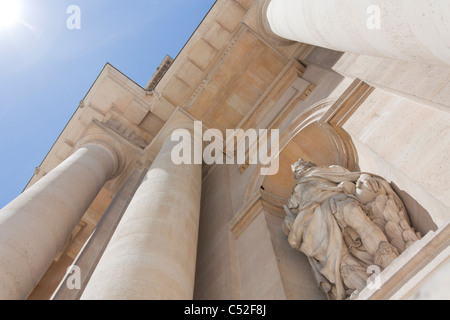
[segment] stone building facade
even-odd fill
[[[363,289],[354,299],[406,299],[449,298],[448,287],[450,279],[449,249],[450,191],[450,3],[432,0],[321,0],[218,0],[177,57],[165,59],[144,89],[110,65],[106,65],[21,195],[0,211],[0,299],[46,299],[65,300],[90,299],[327,299],[318,286],[306,256],[290,247],[282,228],[286,205],[295,183],[290,166],[300,158],[322,165],[339,165],[351,171],[372,172],[386,179],[404,203],[413,227],[423,235],[378,276],[379,286]],[[215,128],[225,135],[227,129],[279,129],[279,153],[270,155],[279,161],[279,170],[274,175],[261,175],[262,164],[174,164],[170,156],[176,144],[170,137],[175,131],[180,137],[191,138],[195,121],[201,121],[203,130]],[[244,142],[224,141],[223,156],[231,159],[230,147]],[[252,149],[247,145],[247,161]]]

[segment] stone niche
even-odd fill
[[[371,299],[441,299],[449,296],[435,284],[437,278],[447,281],[446,271],[448,267],[450,228],[449,223],[430,229],[430,222],[426,219],[418,220],[427,223],[416,226],[410,218],[410,214],[402,199],[403,194],[396,191],[393,183],[373,173],[351,171],[339,165],[318,165],[301,159],[290,166],[292,178],[291,193],[288,201],[282,200],[276,196],[261,190],[259,193],[263,203],[271,199],[270,205],[264,205],[265,218],[279,265],[281,278],[286,280],[284,285],[286,296],[289,300],[288,292],[297,298],[317,299],[319,295],[311,289],[311,278],[307,274],[313,274],[318,288],[329,299],[337,300],[348,299],[366,300]],[[280,203],[284,203],[284,213],[279,212]],[[414,210],[413,215],[418,216],[424,212]],[[270,189],[264,180],[265,189]],[[281,223],[276,217],[285,219]],[[273,213],[276,206],[278,215]],[[284,246],[288,243],[290,251]],[[425,232],[418,232],[419,228]]]
[[[327,200],[325,206],[338,206],[330,210],[335,210],[342,220],[332,223],[339,232],[326,250],[335,250],[342,245],[348,250],[348,243],[357,256],[366,258],[365,262],[359,265],[353,261],[354,255],[344,269],[337,267],[340,276],[345,277],[345,282],[338,295],[331,293],[333,287],[325,280],[319,270],[317,257],[308,256],[307,250],[300,250],[299,234],[309,227],[307,224],[301,227],[302,221],[297,221],[296,228],[297,234],[289,229],[288,224],[294,225],[296,216],[290,212],[297,210],[295,202],[287,199],[294,197],[300,179],[292,172],[295,162],[289,153],[306,155],[298,150],[294,138],[280,155],[280,172],[274,176],[268,176],[260,180],[254,179],[260,186],[247,200],[245,205],[231,221],[230,226],[237,258],[234,263],[238,265],[239,275],[240,297],[246,299],[285,299],[302,300],[315,299],[402,299],[411,297],[427,275],[426,270],[433,270],[443,262],[448,254],[449,225],[438,228],[428,219],[421,219],[427,223],[417,226],[410,218],[411,214],[404,204],[401,193],[397,193],[394,184],[374,174],[357,172],[354,167],[352,171],[338,165],[332,167],[341,172],[330,178],[334,184],[331,188],[342,188],[342,193],[331,191],[340,200],[332,204]],[[329,152],[331,144],[326,146],[328,139],[322,139],[322,143],[316,144],[317,148],[310,153],[317,158],[321,156],[321,167],[330,168],[325,162],[333,163],[339,162],[339,154]],[[376,178],[378,198],[365,197],[359,188],[368,187],[370,178]],[[320,228],[330,229],[324,222],[317,220],[311,232],[321,239],[329,237]],[[302,136],[324,130],[317,122],[307,126],[296,138],[303,141]],[[362,241],[360,236],[350,226],[364,231],[370,239]],[[302,213],[311,219],[315,213],[311,211]],[[363,241],[369,242],[370,251],[364,247]],[[334,217],[335,212],[331,212],[325,220]],[[372,235],[378,233],[379,240],[372,239]],[[414,211],[412,216],[418,216],[422,212]],[[342,217],[344,210],[348,220]],[[262,264],[265,268],[253,268]],[[363,223],[368,223],[369,228]],[[300,206],[308,204],[304,202]]]
[[[351,141],[344,131],[325,122],[320,121],[334,102],[333,100],[324,100],[308,108],[292,122],[280,138],[279,168],[278,173],[272,176],[261,176],[259,168],[256,169],[247,189],[245,204],[230,222],[230,229],[233,236],[233,247],[237,256],[234,262],[239,273],[240,299],[273,299],[310,300],[327,299],[326,295],[319,287],[307,256],[301,252],[293,250],[289,244],[282,228],[286,214],[284,208],[291,194],[295,180],[291,171],[291,164],[297,160],[299,155],[313,160],[322,165],[333,163],[337,163],[354,170],[358,169],[356,156]],[[264,268],[254,268],[258,265]]]
[[[418,294],[415,290],[421,285],[430,272],[443,263],[448,255],[449,224],[437,227],[430,215],[407,194],[398,189],[395,182],[372,173],[360,173],[358,151],[350,135],[340,126],[335,113],[329,112],[337,102],[323,101],[311,107],[294,120],[281,139],[279,159],[279,172],[273,176],[259,176],[257,167],[247,190],[246,203],[230,223],[235,245],[240,276],[241,298],[262,299],[406,299]],[[329,241],[336,247],[347,241],[351,244],[351,251],[357,251],[358,245],[364,241],[363,250],[355,254],[365,260],[365,264],[359,265],[351,257],[345,268],[335,264],[339,277],[345,277],[345,284],[338,290],[323,279],[317,257],[308,256],[308,250],[301,250],[300,234],[308,227],[302,226],[302,221],[295,222],[298,208],[294,202],[289,200],[295,193],[295,189],[298,185],[298,178],[292,172],[292,165],[302,157],[324,168],[334,166],[343,172],[338,175],[341,179],[344,173],[353,177],[345,182],[335,178],[331,188],[342,188],[341,202],[330,204],[332,212],[340,213],[342,219],[334,225],[339,232],[335,238],[343,243],[336,245],[336,240]],[[385,197],[361,200],[358,187],[369,187],[376,176],[377,188],[384,190]],[[319,219],[314,227],[319,229],[314,232],[322,238],[326,238],[321,229],[327,226]],[[355,230],[348,230],[350,225],[364,233],[369,238],[362,240]],[[290,236],[292,226],[296,226],[298,234]],[[367,221],[371,228],[356,225]],[[265,265],[260,269],[251,268],[255,265]],[[378,235],[378,240],[373,240],[373,234]],[[374,224],[379,224],[378,229],[372,228]],[[309,218],[315,216],[311,210]],[[346,222],[343,216],[350,216]],[[343,209],[348,204],[345,215]],[[362,154],[367,159],[367,153]],[[364,206],[358,206],[362,201]]]

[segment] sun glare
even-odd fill
[[[21,6],[20,1],[16,0],[0,0],[0,28],[2,28],[10,26],[19,20],[21,11]]]

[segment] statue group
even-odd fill
[[[326,294],[329,299],[343,300],[365,288],[369,277],[368,268],[377,265],[382,271],[407,248],[421,237],[412,227],[404,204],[386,180],[374,174],[358,172],[351,172],[340,166],[319,166],[301,159],[292,165],[292,170],[296,180],[291,197],[285,207],[286,215],[283,227],[291,247],[302,252],[308,257],[319,286]]]

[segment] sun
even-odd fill
[[[14,24],[15,22],[19,21],[20,17],[21,10],[22,8],[19,0],[0,0],[0,28],[3,28],[8,27]]]

